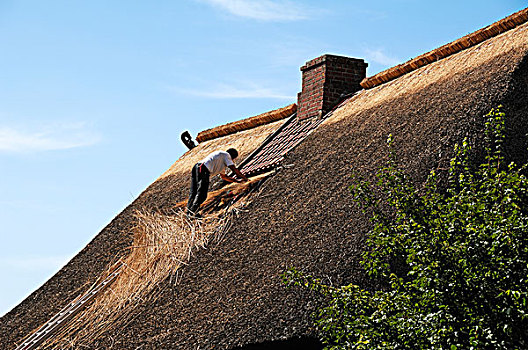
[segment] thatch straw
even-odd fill
[[[243,159],[258,147],[264,140],[284,123],[284,120],[280,120],[242,131],[222,137],[202,142],[198,146],[187,152],[174,163],[165,173],[161,175],[159,179],[174,175],[183,178],[185,182],[188,182],[192,166],[204,158],[212,152],[219,150],[225,150],[232,147],[238,150],[239,154],[238,160]]]
[[[403,75],[434,62],[459,52],[512,29],[528,21],[528,7],[501,20],[436,49],[421,55],[401,64],[381,72],[371,77],[366,78],[361,82],[361,86],[366,89],[374,87],[395,79]]]
[[[415,93],[435,84],[452,79],[463,72],[470,71],[489,64],[493,60],[515,51],[520,52],[528,49],[528,22],[514,29],[493,38],[488,39],[485,43],[469,48],[440,61],[434,62],[389,82],[375,87],[371,89],[363,90],[350,98],[337,109],[330,118],[326,119],[324,123],[336,123],[345,118],[352,118],[361,113],[368,110],[374,110],[385,104]],[[452,91],[445,91],[446,95]]]
[[[262,180],[266,179],[273,172],[268,172],[251,178],[250,177],[249,181],[240,183],[232,183],[225,186],[218,190],[209,192],[207,198],[201,206],[203,212],[209,213],[217,211],[224,208],[228,203],[239,196],[244,195],[258,187]],[[184,208],[188,201],[181,201],[174,205],[178,208]]]
[[[441,166],[447,161],[453,144],[467,137],[479,139],[481,115],[496,102],[511,105],[516,117],[509,119],[510,125],[519,127],[519,135],[524,134],[526,127],[526,60],[528,49],[528,23],[385,84],[362,92],[352,98],[321,125],[317,131],[288,156],[288,164],[295,165],[279,177],[252,208],[252,215],[245,215],[229,233],[243,232],[239,236],[224,240],[219,251],[185,267],[186,282],[158,299],[155,307],[168,310],[164,315],[154,312],[141,314],[134,322],[105,334],[130,348],[153,348],[158,344],[182,344],[180,348],[193,349],[210,347],[212,338],[225,349],[257,342],[288,338],[308,334],[310,308],[307,297],[283,290],[277,277],[283,268],[294,265],[328,278],[334,283],[350,282],[363,277],[356,274],[362,234],[371,227],[346,193],[351,168],[365,178],[372,177],[386,154],[384,140],[389,132],[399,134],[398,150],[402,161],[411,172],[413,181],[421,181],[433,167]],[[104,232],[68,267],[3,320],[2,341],[8,346],[18,339],[21,333],[52,314],[48,306],[66,294],[71,301],[78,286],[73,283],[76,275],[88,275],[86,265],[94,262],[86,256],[104,257],[115,244],[106,240],[128,235],[129,215],[119,215],[110,234]],[[270,124],[200,144],[170,170],[172,175],[185,170],[185,177],[172,176],[155,183],[135,205],[152,205],[161,203],[167,207],[185,196],[172,194],[187,192],[188,168],[185,164],[198,159],[204,147],[224,147],[228,140],[244,137],[248,150],[254,131],[259,138]],[[221,284],[229,303],[217,304],[220,291],[186,295],[187,287],[199,291],[215,283]],[[147,322],[155,322],[171,332],[159,333],[155,342],[149,338],[153,330]],[[182,298],[177,303],[173,303],[175,294]],[[174,197],[158,192],[159,187]],[[223,256],[229,256],[232,260],[226,262]],[[244,232],[259,232],[253,236]],[[142,307],[152,307],[147,301]],[[225,278],[237,274],[239,278]],[[182,316],[174,320],[174,313]],[[527,147],[518,147],[519,153]]]
[[[43,346],[47,348],[78,348],[96,338],[111,328],[128,321],[134,307],[148,298],[156,298],[160,291],[155,288],[160,282],[170,277],[174,283],[178,281],[180,267],[188,263],[195,248],[204,247],[212,233],[222,224],[219,216],[203,220],[189,220],[183,211],[179,210],[170,216],[142,211],[136,211],[137,224],[134,230],[134,242],[127,257],[117,262],[108,269],[108,273],[117,269],[121,270],[118,278],[85,310],[71,320],[72,321]]]
[[[199,133],[196,138],[197,142],[202,142],[246,130],[251,129],[266,124],[289,117],[297,111],[297,106],[295,103],[287,106],[252,117],[237,121],[213,128],[205,130]]]
[[[79,348],[89,344],[106,332],[124,325],[131,320],[135,307],[146,300],[156,299],[163,290],[155,288],[162,282],[168,279],[173,283],[177,283],[181,276],[180,267],[187,264],[196,248],[204,248],[210,239],[220,242],[231,224],[231,220],[243,206],[249,203],[250,196],[270,174],[269,173],[255,178],[248,182],[231,184],[224,189],[211,193],[203,211],[210,213],[203,220],[190,220],[181,209],[177,208],[171,215],[136,210],[135,216],[137,223],[134,229],[134,242],[127,257],[112,264],[96,283],[96,288],[112,274],[117,271],[118,275],[110,286],[93,300],[86,300],[92,304],[74,316],[60,330],[41,345],[47,349]],[[246,198],[243,202],[232,205],[242,197]]]

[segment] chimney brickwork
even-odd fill
[[[368,64],[363,61],[365,60],[333,55],[324,55],[306,62],[307,63],[299,69],[302,71],[302,90],[298,95],[298,109],[297,114],[299,119],[302,120],[322,116],[332,109],[341,100],[343,95],[353,93],[361,89],[360,83],[366,76],[366,69]]]

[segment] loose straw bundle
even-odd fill
[[[180,276],[180,267],[188,263],[192,256],[193,250],[200,247],[204,248],[211,239],[217,242],[221,241],[230,227],[234,216],[238,214],[245,205],[249,204],[255,193],[271,174],[267,173],[253,178],[248,182],[231,184],[221,190],[210,192],[210,198],[203,204],[202,211],[208,215],[203,219],[189,219],[181,207],[168,215],[141,210],[135,213],[136,224],[133,230],[134,240],[128,255],[110,266],[93,286],[99,286],[111,277],[113,282],[107,288],[87,301],[88,306],[72,316],[57,330],[38,347],[49,349],[92,348],[95,341],[105,333],[118,327],[122,327],[132,320],[133,311],[140,304],[148,300],[155,300],[161,293],[160,282],[168,280],[172,283],[177,283]]]
[[[205,220],[191,220],[180,210],[172,215],[165,215],[140,211],[136,212],[137,225],[134,230],[134,242],[129,255],[109,268],[108,272],[121,269],[120,274],[116,281],[85,310],[71,320],[72,321],[50,340],[44,344],[44,348],[78,348],[90,343],[106,331],[130,320],[131,313],[137,305],[145,300],[158,297],[161,291],[156,289],[160,282],[168,278],[175,283],[178,279],[178,268],[190,260],[194,248],[205,246],[211,233],[223,224],[221,218],[209,218]]]

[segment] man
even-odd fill
[[[188,214],[198,217],[197,211],[202,203],[206,201],[210,177],[220,174],[220,176],[224,181],[233,182],[237,182],[248,181],[247,177],[235,166],[233,160],[238,157],[238,151],[233,148],[229,148],[226,152],[218,151],[212,153],[195,165],[192,169],[190,195],[187,206]],[[225,174],[225,168],[230,168],[241,180],[236,179]]]

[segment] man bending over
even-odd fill
[[[220,177],[227,182],[237,182],[248,181],[247,177],[235,166],[233,160],[237,158],[239,152],[235,149],[230,147],[226,152],[220,151],[213,152],[192,167],[190,195],[187,206],[188,213],[194,216],[199,216],[197,212],[201,204],[206,200],[209,186],[210,177],[220,174]],[[230,168],[241,180],[225,175],[225,168]]]

